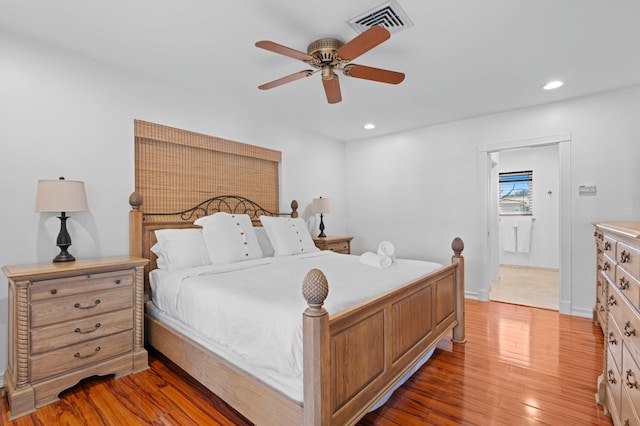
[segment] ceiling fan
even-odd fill
[[[339,103],[342,99],[340,87],[336,70],[341,71],[345,76],[392,84],[399,84],[406,78],[403,73],[360,65],[353,64],[350,62],[390,38],[390,32],[382,26],[373,26],[346,43],[334,38],[324,38],[316,40],[309,44],[306,53],[269,41],[259,41],[254,44],[258,47],[302,61],[314,68],[301,71],[261,85],[257,88],[266,90],[309,76],[320,71],[327,100],[330,104]]]

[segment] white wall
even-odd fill
[[[128,254],[128,198],[134,187],[134,152],[133,121],[140,119],[279,150],[283,153],[281,172],[281,208],[287,210],[291,199],[298,199],[303,217],[309,218],[310,199],[321,195],[332,198],[332,213],[326,217],[327,228],[337,235],[346,233],[346,194],[344,186],[344,144],[264,122],[246,106],[233,104],[221,94],[220,98],[210,99],[137,75],[65,51],[0,32],[0,163],[2,208],[0,212],[0,265],[48,262],[59,252],[54,243],[61,224],[54,214],[34,213],[37,180],[63,177],[85,181],[90,212],[70,214],[68,225],[73,244],[69,251],[78,258]],[[0,287],[0,371],[7,364],[7,299],[6,284]],[[314,217],[309,226],[318,229]],[[6,283],[6,278],[0,273],[0,280]]]
[[[530,249],[528,253],[504,251],[500,246],[500,264],[527,266],[558,269],[559,265],[559,179],[558,146],[549,146],[503,151],[499,152],[498,173],[533,170],[532,197],[533,208]]]
[[[624,221],[640,221],[640,195],[638,159],[640,155],[640,121],[636,118],[640,107],[640,86],[583,98],[429,127],[394,135],[349,143],[346,149],[348,204],[348,232],[357,237],[353,242],[354,252],[370,251],[382,238],[395,241],[399,256],[434,259],[441,262],[449,262],[451,238],[459,235],[465,242],[467,297],[474,298],[489,285],[483,281],[489,276],[484,260],[486,256],[486,204],[478,194],[476,181],[486,176],[478,176],[477,149],[482,146],[571,132],[571,213],[571,245],[570,310],[572,314],[588,317],[595,302],[593,221],[611,220]],[[598,195],[594,197],[578,197],[577,189],[580,184],[597,184]]]

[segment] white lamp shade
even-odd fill
[[[37,195],[36,200],[36,212],[71,212],[88,211],[88,207],[85,189],[83,181],[77,181],[60,179],[58,180],[42,180],[38,181]]]
[[[311,208],[312,212],[316,214],[319,213],[325,214],[331,212],[331,208],[330,199],[321,197],[319,198],[312,199],[312,204]]]

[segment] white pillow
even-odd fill
[[[158,258],[156,263],[158,268],[171,270],[206,265],[210,264],[209,255],[201,229],[193,228],[186,228],[182,229],[164,229],[154,231],[158,242],[150,249]]]
[[[249,216],[245,214],[231,214],[224,212],[218,212],[211,215],[197,219],[194,223],[198,225],[202,226],[205,243],[209,253],[210,261],[214,264],[230,263],[245,260],[260,258],[263,256]]]
[[[263,255],[263,257],[270,257],[274,256],[274,250],[269,240],[264,227],[259,226],[254,228],[254,230]]]
[[[282,256],[299,254],[319,251],[314,243],[304,220],[300,218],[294,218],[261,216],[260,220],[265,230],[271,244],[274,250],[274,256]]]

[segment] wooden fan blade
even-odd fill
[[[258,88],[262,90],[266,90],[297,80],[302,78],[307,77],[313,74],[313,70],[304,70],[293,74],[258,86]]]
[[[356,58],[380,44],[390,38],[390,34],[388,30],[380,26],[373,26],[350,41],[345,44],[336,51],[338,57],[345,61],[350,61]]]
[[[257,47],[277,53],[296,59],[303,61],[311,61],[315,58],[303,52],[281,45],[271,41],[259,41],[255,43],[256,48]]]
[[[371,67],[353,64],[350,64],[344,68],[344,74],[348,76],[363,79],[392,84],[399,84],[406,78],[404,73]]]
[[[338,77],[339,76],[335,75],[330,79],[323,79],[323,84],[328,103],[333,104],[341,102],[342,99]]]

